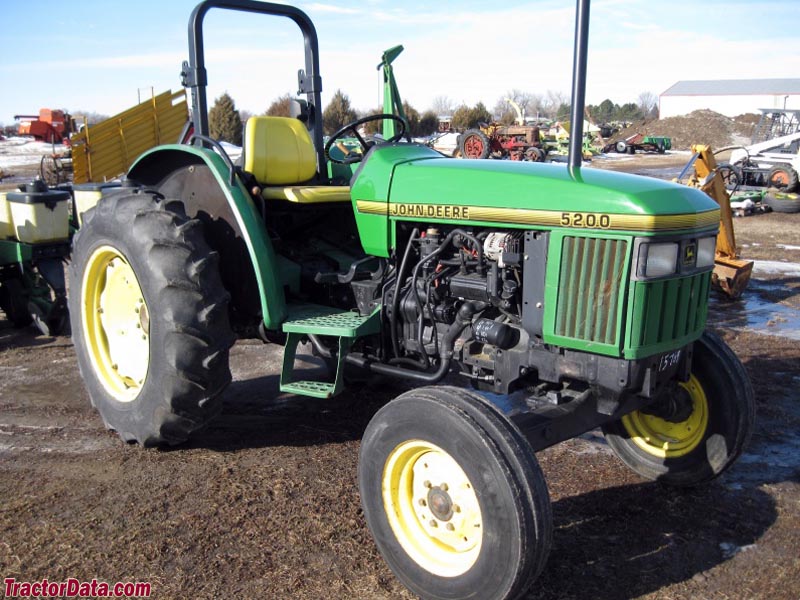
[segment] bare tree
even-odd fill
[[[501,96],[496,102],[492,110],[493,116],[497,121],[505,125],[512,125],[516,119],[516,113],[507,101],[507,96]]]
[[[548,118],[553,119],[557,118],[559,110],[563,105],[568,104],[569,100],[567,96],[562,92],[548,90],[545,97],[542,100],[540,110],[541,113]]]
[[[640,111],[644,118],[653,118],[657,116],[658,97],[653,93],[649,91],[646,91],[639,94],[637,102]]]
[[[538,102],[538,97],[534,94],[520,90],[515,88],[507,92],[505,97],[514,101],[526,115],[530,115],[532,108],[535,112]]]
[[[438,116],[452,115],[457,106],[455,101],[444,95],[434,97],[430,110],[434,112]]]

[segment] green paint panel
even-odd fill
[[[692,213],[718,209],[716,203],[705,194],[694,188],[656,179],[597,169],[569,169],[563,165],[510,161],[472,160],[447,159],[439,156],[437,160],[407,160],[396,166],[392,180],[391,203],[419,203],[466,206],[642,215],[663,215]],[[371,158],[365,167],[364,172],[372,169]]]
[[[675,349],[699,338],[705,327],[707,315],[707,303],[710,286],[711,272],[706,272],[689,276],[666,280],[647,282],[637,281],[631,283],[630,297],[632,298],[628,315],[628,333],[624,353],[625,358],[632,359],[643,357]]]
[[[0,240],[0,265],[25,262],[31,259],[33,254],[31,245],[15,241],[5,240]]]
[[[356,203],[360,200],[386,203],[387,207],[390,197],[393,174],[396,166],[412,160],[422,161],[441,158],[441,154],[427,147],[414,145],[398,145],[381,147],[373,149],[357,174],[351,188],[351,194],[356,221],[363,249],[368,254],[383,257],[390,257],[390,241],[389,220],[387,214],[366,214],[357,210]]]

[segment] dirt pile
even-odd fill
[[[711,110],[703,109],[684,115],[649,121],[638,121],[616,134],[610,141],[625,139],[638,133],[649,135],[671,137],[673,150],[689,150],[692,144],[707,144],[716,149],[736,144],[748,144],[759,117],[753,114],[746,114],[731,118]]]

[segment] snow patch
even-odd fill
[[[800,263],[762,260],[755,260],[753,269],[755,273],[768,274],[779,274],[800,275]]]
[[[27,165],[34,165],[39,164],[42,156],[49,155],[55,153],[59,154],[66,151],[68,147],[58,144],[54,145],[50,143],[36,141],[31,138],[17,137],[11,137],[4,140],[0,140],[0,168],[4,168]]]

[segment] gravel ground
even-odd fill
[[[0,575],[28,581],[65,579],[152,582],[154,598],[220,598],[224,597],[374,599],[411,598],[382,562],[363,520],[355,477],[360,435],[373,412],[401,390],[365,385],[331,401],[302,399],[278,393],[279,347],[240,341],[231,352],[234,382],[224,393],[224,414],[186,445],[168,452],[129,446],[104,429],[82,386],[69,337],[43,338],[30,329],[14,330],[0,319]],[[735,302],[713,299],[710,322],[740,356],[754,384],[758,403],[757,430],[744,456],[730,472],[708,486],[681,492],[642,480],[619,463],[596,431],[538,454],[553,500],[555,531],[552,555],[530,598],[797,599],[800,588],[800,502],[800,344],[800,273],[791,269],[800,263],[800,215],[762,215],[736,220],[738,240],[745,256],[785,267],[757,269],[745,299]],[[750,312],[767,307],[764,318],[750,319]]]

